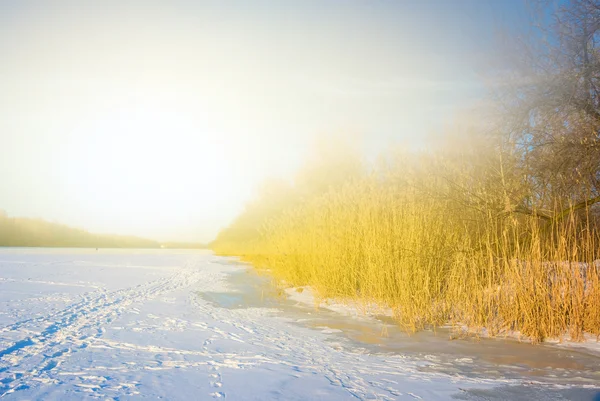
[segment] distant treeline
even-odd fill
[[[161,244],[162,249],[163,248],[170,249],[207,249],[208,245],[207,244],[191,242],[166,242]]]
[[[0,210],[0,246],[13,247],[65,247],[88,248],[182,248],[189,249],[206,247],[202,244],[170,242],[164,244],[153,240],[132,236],[94,234],[84,230],[57,223],[49,222],[42,219],[9,217],[4,211]]]

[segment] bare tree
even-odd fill
[[[539,212],[539,217],[549,219],[561,219],[573,211],[586,209],[600,200],[600,0],[573,0],[559,3],[549,0],[532,0],[532,4],[540,21],[537,31],[526,40],[522,41],[517,53],[513,53],[509,84],[501,89],[501,100],[510,122],[505,132],[505,141],[510,142],[511,149],[519,154],[519,167],[532,195],[526,198],[512,199],[514,211],[530,213],[534,209],[555,209],[554,213]]]

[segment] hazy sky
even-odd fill
[[[316,136],[329,132],[359,132],[365,137],[365,149],[381,149],[394,140],[418,144],[420,137],[480,91],[477,82],[477,68],[491,49],[494,32],[506,24],[515,25],[525,9],[520,0],[492,1],[475,0],[255,1],[13,1],[0,1],[0,207],[13,216],[41,217],[98,232],[133,234],[163,240],[208,241],[239,212],[259,181],[269,176],[290,176]]]

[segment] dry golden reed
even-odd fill
[[[539,342],[548,337],[565,337],[582,340],[584,332],[600,335],[600,267],[598,259],[599,232],[590,220],[594,216],[589,207],[566,213],[570,204],[553,203],[554,218],[541,218],[534,206],[524,214],[511,209],[509,198],[515,191],[498,155],[481,156],[476,150],[468,154],[437,156],[425,154],[401,154],[392,156],[375,168],[347,175],[316,194],[282,186],[279,195],[262,196],[213,242],[213,248],[218,254],[238,255],[291,286],[311,285],[321,297],[345,298],[392,308],[397,321],[411,331],[448,323],[478,331],[485,328],[491,336],[514,331]],[[321,178],[328,173],[326,169],[319,172]],[[521,183],[520,191],[527,192]]]

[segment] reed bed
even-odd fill
[[[498,168],[496,156],[481,163],[473,160],[475,152],[470,157],[396,156],[372,169],[331,184],[327,190],[308,196],[292,189],[294,196],[286,195],[288,202],[250,218],[257,208],[249,207],[241,218],[222,232],[212,246],[218,254],[238,255],[291,286],[311,286],[323,298],[347,299],[392,308],[396,320],[409,331],[449,324],[479,332],[484,328],[491,337],[517,331],[537,343],[551,336],[582,341],[584,332],[600,335],[600,263],[598,259],[599,234],[591,206],[569,212],[569,201],[545,200],[553,214],[546,210],[542,219],[533,206],[525,213],[516,212],[511,206],[508,192],[510,178],[503,168]],[[528,190],[521,182],[520,194]],[[270,200],[257,200],[256,206]],[[242,227],[248,220],[256,223]]]

